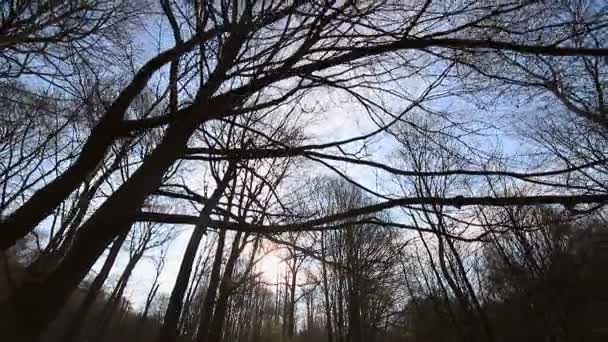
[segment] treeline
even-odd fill
[[[436,256],[426,255],[427,269],[418,260],[410,262],[410,275],[419,274],[408,281],[413,291],[403,314],[403,332],[413,341],[468,340],[489,341],[536,341],[541,340],[564,341],[600,340],[604,337],[607,321],[600,316],[608,305],[604,291],[600,289],[608,280],[601,270],[606,266],[608,239],[605,222],[596,219],[576,221],[561,218],[554,211],[546,209],[532,209],[522,213],[513,213],[512,229],[506,233],[488,235],[487,240],[474,248],[452,247],[455,242],[445,241],[446,246],[443,250],[440,241]]]
[[[604,271],[608,264],[608,235],[605,222],[600,215],[573,216],[546,206],[498,210],[477,228],[478,237],[473,241],[453,235],[452,229],[438,220],[425,232],[405,233],[394,228],[359,225],[317,232],[290,233],[263,238],[221,230],[207,233],[185,291],[182,311],[175,332],[179,341],[431,341],[566,341],[599,340],[608,326],[603,314],[608,308],[605,288],[608,278]],[[153,285],[136,282],[128,293],[124,289],[133,269],[133,240],[146,231],[137,228],[127,239],[122,252],[128,259],[115,284],[99,288],[95,285],[112,256],[111,248],[100,271],[82,284],[44,336],[41,341],[98,341],[159,340],[170,299],[170,293],[158,292],[158,278],[164,262],[163,250],[150,253],[157,268]],[[323,179],[315,193],[315,206],[326,214],[360,206],[367,200],[359,189],[339,180]],[[24,274],[24,264],[37,258],[33,246],[23,244],[4,259],[2,294],[10,294],[10,284]],[[262,265],[269,253],[280,257],[280,269],[273,280],[268,278]],[[133,303],[133,293],[147,291],[145,302]],[[427,214],[427,219],[440,219]]]

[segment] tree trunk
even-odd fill
[[[232,279],[233,271],[241,251],[240,246],[239,247],[242,232],[238,231],[235,236],[231,248],[231,252],[224,271],[219,293],[210,327],[208,342],[220,342],[222,338],[228,300],[233,289]]]
[[[134,336],[133,340],[136,341],[141,340],[141,333],[144,326],[146,322],[151,305],[157,293],[160,286],[158,283],[158,276],[154,282],[147,296],[144,309],[142,313],[137,320],[136,327],[134,331]]]
[[[35,341],[67,301],[69,296],[83,279],[95,262],[115,237],[128,230],[144,203],[145,199],[160,186],[165,173],[175,162],[200,124],[224,113],[236,104],[227,97],[211,98],[223,82],[223,77],[239,51],[242,37],[238,37],[222,49],[222,64],[199,90],[196,103],[180,111],[180,120],[173,121],[167,128],[162,140],[136,171],[82,226],[73,246],[64,259],[52,272],[41,279],[35,279],[24,282],[14,295],[10,302],[6,319],[0,320],[4,323],[0,330],[0,335],[12,337],[24,342]],[[125,89],[125,93],[139,86],[144,87],[152,73],[166,63],[177,57],[189,48],[184,44],[159,55],[142,67],[141,73],[150,72],[148,76],[137,75],[131,85]],[[10,247],[19,236],[26,234],[55,207],[63,198],[58,199],[54,197],[51,201],[37,200],[38,205],[43,202],[45,209],[33,204],[32,211],[45,214],[34,224],[26,225],[19,224],[17,237],[11,232],[2,235],[0,248]],[[14,227],[15,221],[12,216],[0,224],[0,231]],[[83,148],[83,159],[90,156]],[[191,39],[189,47],[194,46],[196,39]],[[109,122],[119,124],[120,118]],[[18,211],[29,212],[22,206]],[[49,194],[48,185],[43,192]],[[134,82],[139,76],[141,83]],[[96,128],[101,129],[101,122]],[[115,104],[120,102],[121,95]],[[59,192],[66,190],[62,187]],[[79,185],[81,180],[77,179]]]
[[[177,328],[183,305],[184,296],[188,285],[193,264],[202,238],[205,233],[213,209],[215,209],[229,182],[233,176],[235,171],[235,164],[231,162],[226,173],[204,206],[199,217],[199,221],[195,227],[185,251],[175,284],[173,288],[165,316],[164,322],[159,334],[158,342],[174,342],[178,335]]]
[[[362,341],[362,330],[360,312],[361,309],[360,296],[358,289],[357,279],[352,280],[348,290],[348,333],[349,337],[348,340],[350,342],[358,342]]]
[[[189,138],[196,126],[185,118],[169,128],[163,140],[153,152],[145,158],[144,162],[128,181],[123,184],[83,225],[72,247],[58,266],[41,280],[31,279],[25,282],[15,292],[11,302],[19,304],[11,305],[7,318],[1,320],[4,324],[1,334],[23,342],[36,341],[38,336],[45,330],[48,324],[57,314],[66,302],[72,292],[83,279],[110,242],[117,236],[128,230],[147,196],[158,188],[165,172],[175,161],[178,157],[176,150],[186,145]]]
[[[226,232],[224,229],[219,231],[218,243],[210,276],[208,287],[205,296],[199,319],[199,325],[196,341],[201,342],[207,340],[209,324],[212,316],[214,303],[219,284],[223,252]]]
[[[72,320],[67,329],[62,341],[69,342],[77,340],[80,331],[87,315],[91,307],[98,295],[113,266],[123,244],[126,238],[128,232],[125,232],[115,240],[105,261],[100,271],[96,276],[90,287],[84,299],[76,311]]]
[[[346,282],[347,286],[348,306],[348,342],[358,342],[362,341],[361,301],[360,269],[359,254],[359,250],[361,247],[352,230],[348,230],[345,237],[346,247],[346,262],[348,266],[348,271]]]
[[[126,111],[135,97],[139,95],[155,72],[161,68],[167,63],[177,58],[197,44],[198,39],[192,39],[186,43],[178,45],[157,55],[141,67],[131,82],[120,94],[112,104],[101,120],[91,132],[76,161],[62,174],[37,191],[20,207],[5,220],[0,222],[0,250],[5,250],[14,245],[16,241],[22,238],[30,232],[42,221],[71,193],[81,185],[95,170],[103,160],[109,147],[117,137],[116,132],[122,128],[120,125]],[[201,98],[205,98],[216,90],[219,84],[212,84],[205,88],[206,92],[201,92]],[[39,332],[42,328],[38,328],[31,331],[28,335]],[[46,311],[40,315],[47,316]],[[168,167],[162,169],[163,174]],[[187,139],[190,134],[183,136]],[[36,287],[34,284],[27,287]],[[66,299],[56,298],[60,301]],[[173,145],[179,147],[183,145]]]
[[[322,268],[322,275],[324,291],[325,307],[325,317],[326,323],[327,341],[332,342],[333,338],[333,335],[331,319],[331,309],[329,295],[329,289],[327,269],[326,261],[325,244],[325,232],[321,230],[321,254],[322,260],[321,264]]]
[[[144,251],[143,248],[138,254],[134,255],[129,261],[125,268],[105,306],[100,316],[100,320],[98,323],[99,332],[96,337],[98,341],[102,341],[106,335],[112,322],[113,316],[121,302],[125,290],[133,271],[143,255]]]
[[[292,270],[292,274],[289,291],[288,316],[287,336],[289,341],[292,340],[295,334],[295,296],[297,276],[297,268],[298,268],[296,259],[294,259],[294,266]]]

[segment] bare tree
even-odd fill
[[[143,33],[155,23],[167,26],[170,37],[159,37],[157,50],[139,54],[128,41],[112,45],[110,35],[136,13],[127,3],[98,1],[90,4],[11,3],[2,7],[0,58],[25,67],[26,75],[33,67],[28,58],[34,49],[37,60],[60,60],[76,44],[78,61],[66,64],[79,66],[74,77],[60,77],[55,70],[67,70],[62,62],[43,83],[55,91],[69,93],[86,75],[115,74],[132,78],[109,92],[97,112],[84,107],[86,128],[64,160],[55,157],[50,168],[33,182],[27,174],[39,172],[39,147],[50,143],[31,139],[34,148],[9,159],[8,165],[28,165],[2,182],[9,195],[18,193],[21,198],[5,208],[0,227],[0,246],[4,251],[29,234],[43,228],[45,220],[72,201],[100,175],[113,147],[126,138],[134,140],[141,157],[122,178],[111,178],[103,189],[105,200],[90,206],[60,259],[48,272],[22,281],[15,290],[1,333],[27,341],[35,340],[53,320],[105,249],[137,221],[190,224],[198,222],[192,211],[147,210],[148,204],[172,180],[201,172],[200,163],[236,162],[261,184],[273,178],[282,180],[241,202],[248,210],[246,219],[219,220],[209,217],[205,227],[232,230],[239,236],[309,230],[347,229],[347,233],[334,235],[340,258],[351,257],[352,273],[338,274],[334,320],[347,318],[352,323],[333,322],[338,336],[348,329],[350,339],[362,338],[362,314],[372,315],[371,304],[360,301],[369,266],[359,255],[363,242],[383,238],[370,232],[362,242],[352,231],[374,227],[384,233],[389,226],[420,231],[425,228],[397,220],[389,221],[383,212],[398,208],[433,206],[456,208],[561,205],[577,211],[596,209],[608,199],[601,186],[580,188],[568,182],[568,175],[584,173],[604,162],[604,158],[531,168],[488,162],[488,152],[470,145],[468,138],[484,129],[455,120],[455,108],[440,109],[442,102],[485,93],[467,87],[461,91],[452,87],[476,77],[526,89],[544,89],[570,113],[597,103],[598,115],[576,114],[583,119],[601,126],[603,106],[603,59],[608,53],[604,44],[606,9],[601,6],[546,6],[541,3],[437,3],[425,1],[401,4],[385,1],[363,3],[352,1],[256,1],[178,2],[160,1],[139,24]],[[386,138],[396,141],[394,130],[399,123],[418,128],[412,114],[441,117],[444,124],[458,126],[459,140],[468,155],[464,164],[441,169],[414,170],[370,157],[366,152],[375,139]],[[294,199],[280,186],[286,186],[284,170],[275,165],[300,160],[335,174],[371,198],[321,216],[294,218],[293,209],[285,201]],[[534,190],[510,196],[479,186],[464,187],[450,194],[394,194],[389,190],[373,189],[344,170],[357,168],[403,178],[424,177],[471,178],[470,184],[490,183],[533,184]],[[334,104],[350,102],[376,125],[369,133],[324,141],[306,140],[303,116],[318,118]],[[574,82],[552,86],[562,73],[549,71],[570,64],[587,69],[595,95],[590,96]],[[88,67],[86,62],[98,46],[91,42],[107,43],[114,59],[124,53],[127,66],[112,69],[104,61]],[[9,134],[11,151],[17,146],[15,137],[31,137],[33,132],[26,120],[18,120],[18,135]],[[215,314],[211,323],[214,342],[220,339],[224,318]],[[172,335],[181,310],[174,310],[183,295],[168,310]],[[237,144],[226,144],[226,137],[240,136],[237,129],[249,134]],[[229,216],[222,203],[215,203],[207,211]],[[147,91],[153,94],[141,111],[134,110]],[[266,194],[273,198],[271,205],[255,203]],[[108,77],[92,77],[97,90]],[[530,81],[540,68],[542,72],[538,86]],[[229,297],[226,288],[222,280],[219,297]],[[481,121],[485,112],[479,111],[470,121]],[[516,64],[501,72],[504,63]],[[67,120],[49,130],[56,132]],[[24,178],[15,185],[7,180]],[[543,20],[535,20],[542,9]],[[44,69],[36,74],[44,80]],[[441,136],[447,132],[427,132]]]

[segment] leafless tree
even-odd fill
[[[491,94],[483,86],[547,95],[563,111],[602,131],[604,110],[606,7],[577,4],[547,5],[541,2],[483,3],[418,1],[403,5],[389,1],[359,2],[351,1],[161,1],[157,4],[105,1],[56,3],[14,1],[3,4],[0,31],[0,58],[7,62],[0,81],[16,76],[28,90],[37,87],[27,77],[34,76],[49,95],[60,94],[69,101],[41,102],[34,96],[25,98],[8,131],[0,137],[9,149],[2,153],[3,216],[0,225],[0,247],[5,251],[27,235],[42,231],[47,221],[76,207],[80,214],[58,259],[48,271],[23,279],[14,290],[0,333],[27,341],[35,341],[55,317],[107,247],[139,221],[197,225],[201,211],[232,217],[219,199],[176,210],[158,198],[179,179],[188,180],[178,193],[192,199],[193,175],[213,171],[212,163],[237,163],[254,182],[242,182],[247,193],[233,210],[246,210],[246,217],[224,220],[208,214],[203,228],[232,230],[240,238],[287,232],[337,230],[332,236],[339,258],[349,258],[353,272],[337,273],[336,292],[339,296],[333,308],[335,335],[358,339],[375,329],[360,324],[376,311],[370,303],[360,301],[369,266],[359,255],[362,246],[383,237],[390,227],[422,231],[429,228],[389,218],[387,212],[400,207],[422,211],[427,207],[452,208],[465,216],[470,208],[560,205],[576,212],[598,209],[608,198],[602,185],[580,186],[585,179],[602,183],[603,148],[596,148],[593,157],[531,167],[510,164],[471,142],[491,129],[483,108]],[[337,175],[371,200],[355,202],[323,215],[296,216],[285,164],[311,165]],[[417,170],[372,157],[369,152],[376,138],[399,142],[395,129],[402,124],[435,137],[448,136],[459,143],[459,165]],[[334,107],[341,102],[366,115],[375,126],[370,132],[342,139],[312,140],[305,128],[306,119],[335,115]],[[459,180],[465,185],[450,193],[394,193],[389,189],[375,189],[351,174],[349,169],[361,169],[406,180],[416,178]],[[149,39],[158,45],[148,51],[136,50],[127,26],[143,36],[155,25],[161,26],[161,37]],[[179,290],[169,304],[165,336],[174,336],[185,290]],[[455,108],[442,108],[446,101],[460,101],[476,97],[481,109],[462,119]],[[210,341],[221,340],[226,305],[212,316]],[[25,119],[29,112],[51,112],[51,125],[43,130]],[[418,125],[419,117],[435,117],[453,130],[426,130]],[[116,158],[131,168],[109,171],[104,186],[92,187]],[[217,298],[229,298],[232,271],[224,271]],[[495,191],[497,184],[529,189],[516,195]],[[132,140],[131,153],[115,153],[125,140]],[[82,209],[79,204],[97,195],[104,199]],[[186,258],[182,275],[189,278],[193,258]],[[585,81],[571,75],[576,70],[585,70]],[[363,240],[352,232],[359,229],[367,232]],[[58,148],[58,132],[68,139]],[[104,85],[116,75],[115,87]],[[22,140],[28,141],[21,151],[17,148]],[[568,175],[577,175],[577,182],[571,182]],[[83,87],[90,96],[79,96]],[[37,67],[42,60],[50,66]]]

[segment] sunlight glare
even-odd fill
[[[272,252],[262,257],[258,264],[258,271],[262,273],[262,277],[264,281],[273,283],[277,281],[280,276],[284,273],[285,265],[281,258],[273,252]]]

